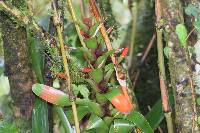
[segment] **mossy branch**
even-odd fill
[[[173,133],[173,125],[171,113],[171,108],[170,108],[168,92],[166,82],[165,66],[164,62],[163,45],[162,31],[161,27],[157,27],[156,31],[157,33],[157,43],[158,59],[159,73],[160,87],[161,95],[163,110],[165,114],[166,121],[167,123],[168,133]],[[160,0],[156,0],[155,11],[157,19],[157,25],[159,26],[161,22],[161,9]]]
[[[71,86],[71,82],[69,70],[68,63],[66,56],[66,52],[68,56],[68,52],[67,49],[65,50],[64,42],[62,34],[60,18],[59,18],[57,10],[55,5],[54,0],[53,0],[54,16],[53,18],[54,24],[56,27],[57,32],[60,45],[62,58],[65,72],[65,74],[67,78],[66,82],[67,86],[67,89],[69,93],[69,96],[72,107],[73,115],[75,124],[76,132],[79,133],[80,133],[79,122],[77,114],[77,110],[75,102],[75,97],[73,93],[73,90]]]
[[[2,11],[6,14],[10,16],[10,17],[15,19],[13,20],[19,23],[18,24],[21,26],[25,26],[25,27],[29,26],[33,32],[34,36],[35,36],[42,39],[42,41],[48,44],[52,39],[53,37],[49,34],[43,30],[43,28],[37,24],[37,23],[33,18],[32,20],[32,16],[28,14],[24,14],[23,12],[19,10],[14,6],[10,4],[0,0],[0,11]]]

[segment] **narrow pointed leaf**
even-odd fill
[[[102,55],[103,56],[98,57],[97,62],[96,60],[95,66],[96,68],[100,68],[104,66],[106,61],[108,57],[114,53],[114,50],[111,50],[107,52]]]
[[[154,128],[154,130],[158,128],[159,124],[161,123],[164,118],[164,114],[162,108],[162,103],[160,99],[157,103],[156,101],[156,104],[152,107],[150,112],[145,115],[146,118],[152,128],[153,130]],[[172,107],[174,106],[174,102],[173,95],[170,91],[169,93],[169,98],[171,108]]]
[[[78,106],[77,109],[78,120],[81,121],[83,117],[89,113],[91,113],[91,112],[88,106]],[[66,115],[70,122],[70,123],[74,124],[74,119],[73,121],[74,117],[73,119],[73,113],[71,109],[66,111]]]
[[[107,133],[109,129],[106,123],[99,117],[93,114],[91,115],[86,127],[86,130],[96,129],[100,130],[99,133],[101,130],[101,133]]]
[[[29,48],[29,59],[30,57],[32,67],[36,76],[38,82],[43,83],[43,62],[43,56],[42,54],[43,50],[41,46],[41,41],[38,39],[34,38],[29,29],[27,29],[27,33]],[[38,132],[45,133],[49,133],[49,129],[48,112],[48,107],[47,102],[44,101],[36,97],[34,105],[32,112],[32,133],[40,133]]]
[[[134,110],[131,112],[129,113],[131,114],[125,115],[120,115],[115,118],[120,118],[131,122],[136,125],[136,127],[140,129],[143,133],[153,133],[153,130],[148,122],[144,116],[138,112]]]
[[[92,79],[97,83],[99,83],[102,79],[103,81],[103,72],[102,68],[96,68],[98,69],[93,69],[89,74]]]

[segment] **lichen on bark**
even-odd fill
[[[186,52],[186,48],[182,47],[178,38],[175,32],[176,26],[176,25],[181,23],[184,24],[182,4],[180,0],[162,0],[161,2],[162,10],[162,14],[164,22],[165,37],[167,44],[172,50],[172,52],[170,52],[169,59],[169,66],[171,78],[171,81],[174,94],[175,102],[175,117],[176,131],[179,132],[189,133],[197,129],[196,126],[194,119],[195,114],[194,111],[194,105],[193,92],[191,87],[191,83],[190,81],[192,73],[191,74],[190,66]]]

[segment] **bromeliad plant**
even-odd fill
[[[91,9],[91,11],[94,17],[87,18],[83,18],[82,21],[78,22],[71,1],[69,0],[67,2],[69,6],[70,12],[75,23],[75,27],[79,37],[82,47],[78,47],[73,51],[69,52],[68,48],[65,49],[60,23],[57,22],[58,18],[58,14],[55,5],[54,8],[54,23],[57,29],[58,38],[61,49],[62,58],[59,58],[58,62],[56,62],[55,50],[51,51],[57,47],[48,47],[48,52],[51,56],[54,62],[51,64],[57,64],[52,67],[52,76],[58,78],[66,81],[68,90],[67,93],[60,90],[57,90],[52,87],[41,84],[34,84],[32,88],[33,92],[42,99],[48,102],[61,107],[66,106],[67,110],[66,115],[71,124],[75,124],[77,132],[80,132],[78,127],[80,122],[82,132],[96,132],[97,130],[102,132],[130,132],[134,130],[138,132],[139,131],[150,133],[153,131],[147,121],[137,110],[136,102],[130,91],[130,85],[127,80],[128,77],[124,69],[121,64],[125,58],[129,48],[123,48],[115,51],[112,46],[107,34],[111,30],[106,30],[98,10],[94,1],[90,0],[89,2]],[[87,63],[79,64],[81,59],[77,58],[77,53],[81,53],[82,57]],[[75,108],[71,97],[77,97],[74,101],[76,105]],[[106,47],[103,45],[105,40]],[[60,53],[58,49],[56,53]],[[66,57],[68,61],[64,61]],[[69,70],[74,70],[75,67],[75,72]],[[63,60],[64,66],[62,63]]]

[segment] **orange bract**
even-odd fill
[[[111,102],[119,112],[126,114],[130,112],[133,108],[133,106],[128,100],[125,96],[126,95],[124,95],[120,93],[120,94],[114,97]]]

